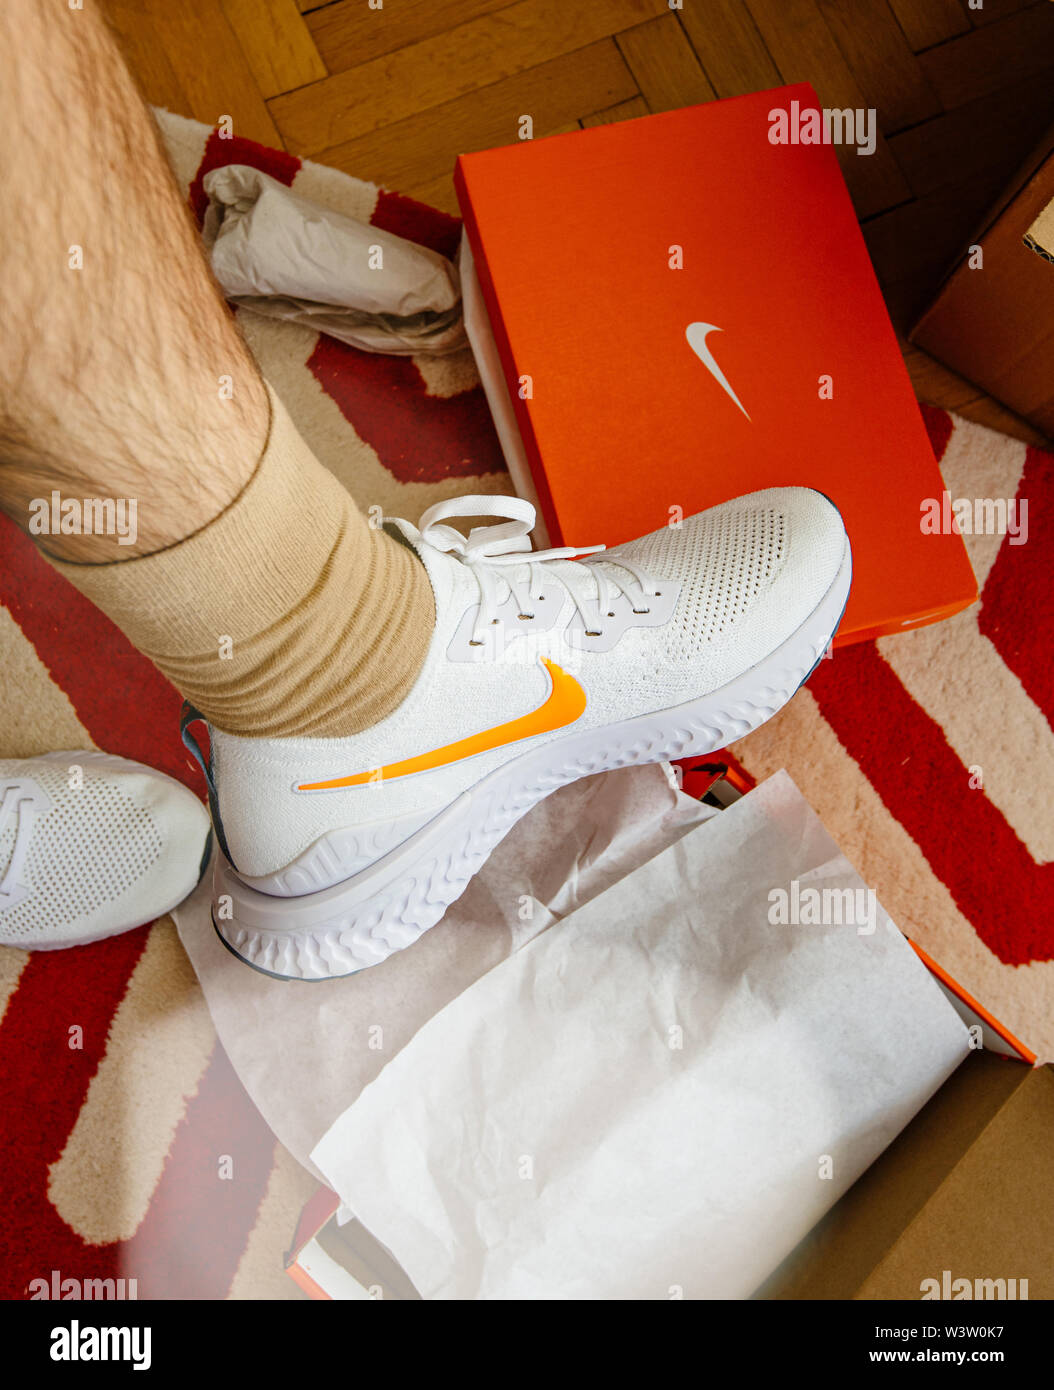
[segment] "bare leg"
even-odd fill
[[[153,122],[92,0],[80,11],[61,0],[1,0],[0,45],[11,67],[0,90],[0,119],[6,134],[0,160],[6,227],[0,263],[0,506],[217,728],[251,737],[346,736],[370,726],[397,707],[417,677],[435,627],[432,589],[417,555],[368,524],[348,494],[315,458],[258,372],[214,282],[162,151]],[[62,535],[34,524],[54,491],[62,498],[136,506],[135,542],[97,526]]]
[[[73,495],[138,499],[138,534],[135,545],[116,550],[113,535],[48,535],[40,544],[59,559],[96,563],[160,550],[199,530],[240,492],[258,462],[268,431],[266,389],[209,272],[192,223],[159,145],[155,126],[92,0],[72,11],[63,0],[5,0],[0,7],[0,49],[10,56],[0,95],[0,120],[7,134],[0,156],[6,227],[0,266],[0,507],[25,527],[30,501],[58,488]],[[222,377],[231,378],[231,398],[221,396]]]

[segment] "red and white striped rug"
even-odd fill
[[[966,538],[984,595],[981,605],[935,627],[836,652],[780,716],[733,751],[756,778],[785,766],[901,927],[1043,1058],[1054,1058],[1054,926],[1050,907],[1054,854],[1054,681],[1053,456],[929,409],[927,421],[953,497],[1028,497],[1030,540],[1014,548],[995,535]],[[135,1278],[139,1298],[302,1297],[281,1269],[297,1213],[314,1183],[274,1142],[229,1067],[169,918],[99,946],[33,956],[0,947],[0,1182],[6,1206],[0,1233],[0,1297],[22,1298],[32,1279]],[[470,355],[416,360],[365,355],[305,329],[244,314],[239,318],[260,363],[318,455],[365,505],[413,518],[435,501],[461,492],[511,490]],[[4,665],[0,756],[29,756],[56,748],[96,746],[154,764],[202,790],[175,732],[180,697],[110,623],[40,561],[29,542],[0,517],[0,656]],[[328,170],[164,114],[161,124],[177,175],[200,214],[203,173],[225,162],[251,162],[320,202],[452,254],[460,232],[454,219]],[[83,1029],[83,1048],[68,1047],[72,1025]]]

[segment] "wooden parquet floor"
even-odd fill
[[[917,0],[683,0],[679,9],[659,0],[385,0],[254,0],[104,0],[105,8],[149,101],[210,124],[228,114],[238,134],[323,162],[456,213],[451,173],[457,153],[514,141],[522,114],[532,116],[535,137],[801,80],[811,81],[825,107],[875,107],[882,136],[868,159],[844,150],[843,168],[919,397],[1036,443],[1040,436],[993,401],[902,339],[984,212],[1054,120],[1054,2],[1044,0]]]

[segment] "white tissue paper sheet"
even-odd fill
[[[247,165],[225,165],[206,174],[202,184],[210,201],[204,218],[203,237],[213,270],[228,300],[265,316],[299,322],[364,350],[392,354],[449,354],[468,345],[462,320],[459,273],[453,263],[438,253],[371,224],[364,224],[306,199],[264,172]]]
[[[742,1298],[750,1295],[914,1115],[968,1053],[967,1028],[783,772],[610,887],[464,989],[417,1032],[333,1125],[311,1156],[344,1203],[392,1253],[426,1299],[597,1299]],[[805,889],[855,890],[850,925],[773,924],[782,891],[789,914],[807,919]]]
[[[676,790],[663,767],[656,765],[619,770],[583,779],[550,795],[513,828],[442,920],[412,947],[346,979],[313,982],[271,980],[235,958],[218,940],[211,921],[211,871],[172,916],[202,986],[216,1030],[235,1070],[266,1122],[295,1158],[316,1173],[309,1152],[333,1122],[428,1019],[519,947],[708,817],[720,814]]]

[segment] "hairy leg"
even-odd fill
[[[188,210],[179,196],[155,126],[93,0],[77,11],[61,0],[5,0],[0,7],[0,50],[8,55],[0,96],[0,185],[4,189],[5,231],[0,266],[0,508],[26,529],[33,499],[49,497],[53,488],[70,496],[136,499],[138,538],[118,551],[113,534],[39,536],[41,547],[56,558],[91,564],[155,553],[198,531],[235,499],[253,473],[267,438],[269,411],[266,389],[211,275]]]
[[[54,566],[111,618],[217,729],[252,737],[345,737],[378,722],[398,706],[416,679],[435,630],[432,588],[417,555],[368,523],[350,496],[314,456],[258,372],[211,276],[190,217],[176,189],[152,120],[92,0],[80,11],[61,0],[0,0],[0,47],[10,65],[0,92],[0,180],[5,196],[5,239],[0,260],[0,507],[30,534]],[[66,505],[92,499],[92,525],[56,530],[48,502],[58,492],[60,529]],[[97,516],[129,519],[135,502],[135,528],[95,524]]]

